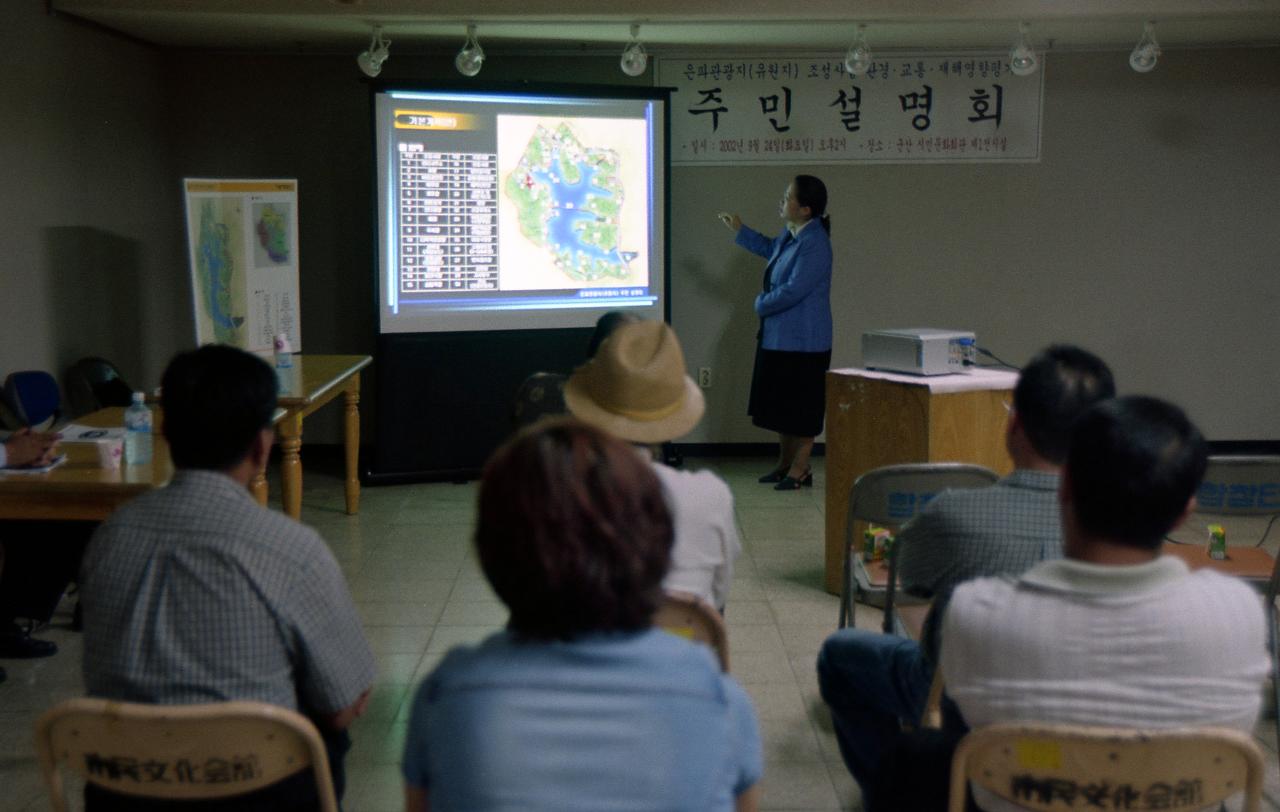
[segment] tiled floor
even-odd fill
[[[349,786],[344,807],[350,812],[397,810],[402,807],[402,785],[397,765],[405,733],[410,691],[452,645],[480,639],[503,623],[506,612],[486,585],[469,545],[476,485],[438,484],[364,488],[360,516],[343,515],[341,480],[314,467],[308,467],[303,519],[323,534],[346,572],[381,668],[368,713],[353,728],[354,747],[348,758]],[[690,467],[713,467],[733,488],[744,543],[727,610],[734,675],[752,695],[761,723],[766,759],[762,808],[772,810],[860,809],[858,793],[841,762],[817,688],[814,665],[817,648],[836,623],[837,600],[821,590],[824,513],[822,464],[817,460],[815,488],[780,494],[754,481],[769,465],[768,459],[689,460]],[[67,630],[68,614],[64,610],[42,634],[63,647],[58,657],[35,661],[3,661],[10,679],[0,687],[0,810],[47,810],[31,743],[32,724],[38,713],[62,699],[82,693],[80,636]],[[1273,722],[1260,724],[1259,737],[1268,753],[1267,809],[1280,809]],[[858,625],[877,629],[881,618],[877,610],[858,607]]]

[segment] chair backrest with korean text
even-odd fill
[[[961,812],[965,809],[966,783],[970,781],[979,805],[988,794],[1034,812],[1082,809],[1182,809],[1191,811],[1217,807],[1223,800],[1244,792],[1244,812],[1259,811],[1263,778],[1262,754],[1252,737],[1240,731],[1226,728],[1126,729],[1011,723],[978,728],[964,737],[953,754],[948,812]]]
[[[729,653],[726,627],[720,613],[708,602],[693,594],[669,589],[654,616],[654,625],[673,634],[707,645],[713,649],[724,673],[729,671]]]
[[[977,488],[991,485],[999,479],[999,474],[981,465],[951,462],[947,463],[917,463],[886,466],[871,470],[858,477],[851,489],[848,502],[844,554],[842,593],[838,624],[840,628],[853,625],[853,575],[851,566],[855,537],[855,522],[863,522],[898,527],[910,520],[927,502],[943,490],[957,488]],[[891,615],[891,605],[886,605],[886,616]],[[893,578],[889,578],[888,589],[893,590]]]
[[[88,782],[113,792],[167,800],[224,798],[261,789],[311,766],[322,812],[336,812],[337,808],[325,747],[313,723],[294,711],[264,703],[241,701],[195,705],[148,705],[78,697],[63,702],[43,714],[36,724],[37,755],[55,810],[67,809],[59,763]]]

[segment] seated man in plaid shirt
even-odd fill
[[[177,470],[171,483],[125,505],[96,531],[85,556],[80,580],[84,610],[84,679],[90,696],[144,703],[183,704],[253,699],[297,710],[313,719],[327,743],[338,797],[343,789],[342,757],[350,744],[345,729],[364,709],[375,672],[374,660],[340,568],[318,533],[281,513],[256,504],[247,486],[267,462],[273,438],[272,422],[278,384],[273,370],[259,358],[232,347],[210,345],[175,357],[162,380],[163,429]],[[315,805],[313,779],[305,772],[256,793],[230,799],[227,809],[292,809]],[[89,808],[139,808],[137,800],[89,787],[85,796]]]
[[[897,636],[850,628],[838,631],[825,642],[817,660],[821,694],[829,706],[843,759],[865,794],[879,772],[881,756],[904,722],[915,725],[924,709],[937,656],[940,619],[954,587],[978,576],[1021,573],[1042,560],[1062,557],[1062,546],[1057,498],[1059,470],[1065,460],[1072,425],[1091,405],[1115,395],[1114,380],[1106,364],[1094,355],[1074,346],[1054,345],[1037,354],[1020,373],[1005,441],[1016,470],[987,489],[946,491],[935,498],[898,534],[901,586],[910,594],[933,599],[920,644]]]

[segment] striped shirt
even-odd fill
[[[929,662],[936,662],[940,621],[952,591],[960,583],[977,577],[1007,574],[1019,575],[1042,560],[1060,558],[1062,545],[1057,493],[1059,477],[1053,473],[1020,469],[987,488],[944,491],[936,497],[899,533],[898,570],[904,591],[935,600],[923,632],[922,645]]]
[[[338,563],[316,532],[282,514],[259,506],[244,487],[222,473],[182,469],[168,487],[148,493],[120,509],[97,530],[85,554],[80,581],[84,608],[84,676],[89,695],[145,703],[184,704],[240,699],[261,701],[313,714],[331,714],[350,706],[373,681],[376,666]]]

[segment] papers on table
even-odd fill
[[[63,442],[84,442],[123,441],[125,437],[125,427],[98,427],[72,423],[64,426],[58,430]]]
[[[0,474],[10,475],[11,474],[41,474],[46,473],[63,464],[67,458],[65,454],[61,454],[54,458],[49,464],[42,466],[32,466],[17,468],[0,468]]]

